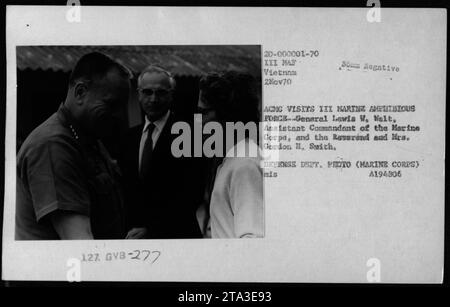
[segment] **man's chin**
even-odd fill
[[[162,112],[147,112],[146,114],[147,118],[151,121],[155,121],[162,117],[164,113]]]

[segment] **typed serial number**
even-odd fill
[[[264,57],[266,58],[277,57],[281,58],[286,57],[318,57],[319,55],[319,51],[317,50],[282,50],[274,51],[266,50],[268,51],[264,51]]]

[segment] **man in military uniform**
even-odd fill
[[[122,110],[127,102],[130,88],[130,74],[127,69],[103,54],[94,52],[83,56],[77,63],[70,76],[68,92],[64,102],[57,111],[31,133],[23,143],[17,157],[16,240],[90,239],[125,239],[126,231],[123,220],[123,200],[119,180],[119,169],[111,158],[99,139],[111,133],[115,115]]]

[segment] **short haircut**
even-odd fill
[[[169,79],[171,89],[174,89],[176,85],[176,82],[174,78],[170,72],[159,66],[155,65],[152,64],[143,69],[139,75],[137,80],[138,84],[138,88],[143,76],[147,73],[152,73],[165,74]]]
[[[210,73],[204,76],[200,79],[199,88],[202,92],[203,97],[210,106],[216,111],[218,118],[221,122],[241,122],[245,123],[252,122],[259,123],[259,100],[256,88],[257,83],[255,78],[251,74],[233,71],[228,71],[223,73]]]
[[[77,80],[85,78],[85,79],[90,80],[99,79],[105,76],[110,70],[115,69],[119,72],[119,74],[125,78],[130,79],[132,75],[131,71],[127,68],[106,55],[98,52],[93,52],[84,55],[79,59],[75,66],[70,75],[69,82],[70,87],[75,85]]]

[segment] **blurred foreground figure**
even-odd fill
[[[127,102],[130,88],[130,74],[128,70],[102,53],[91,53],[83,56],[77,63],[70,76],[68,92],[65,100],[58,110],[28,136],[21,147],[17,160],[16,240],[90,239],[122,239],[126,236],[123,220],[123,203],[121,189],[118,183],[120,172],[99,139],[111,133],[117,113],[122,111]]]

